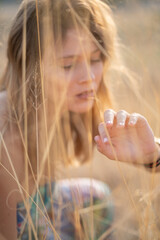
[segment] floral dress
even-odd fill
[[[111,239],[111,232],[110,228],[113,221],[113,205],[110,192],[108,187],[105,183],[92,179],[83,178],[79,179],[64,180],[51,183],[52,184],[47,183],[43,186],[40,186],[37,192],[30,198],[28,212],[26,209],[26,205],[22,202],[17,204],[17,235],[18,239],[27,240],[33,239],[58,240],[58,239],[65,240],[83,240],[92,239],[97,240],[101,237],[104,237],[101,239]]]

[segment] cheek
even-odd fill
[[[103,74],[103,63],[99,63],[96,68],[95,68],[93,72],[94,72],[95,78],[95,80],[97,87],[98,88],[102,80]]]
[[[77,77],[76,79],[77,75],[77,73],[75,70],[74,72],[67,74],[66,72],[65,77],[65,88],[67,92],[67,96],[73,94],[71,93],[75,93],[74,92],[77,87]]]
[[[57,99],[63,99],[61,98],[65,96],[65,93],[67,89],[67,82],[65,80],[65,76],[61,72],[50,70],[51,71],[47,71],[47,72],[44,76],[44,85],[45,97],[50,100],[55,101]]]

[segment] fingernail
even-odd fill
[[[135,122],[134,121],[130,121],[129,124],[130,125],[135,125]]]
[[[95,136],[94,139],[95,142],[97,143],[99,139],[99,137],[97,136]]]
[[[131,120],[130,120],[128,124],[131,125],[135,125],[137,121],[137,119],[133,119]]]
[[[104,143],[107,143],[108,142],[108,138],[106,136],[103,140]]]
[[[105,122],[107,123],[105,124],[109,124],[109,125],[113,124],[113,121],[109,120]]]
[[[125,124],[125,122],[121,122],[116,125],[118,126],[124,126]]]

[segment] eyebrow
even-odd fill
[[[80,56],[78,55],[67,55],[65,56],[64,56],[60,58],[59,59],[59,60],[63,59],[74,58]],[[97,48],[90,53],[93,54],[101,50]]]

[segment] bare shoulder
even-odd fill
[[[17,184],[17,180],[21,181],[24,170],[23,167],[23,147],[21,138],[17,127],[15,123],[13,123],[9,122],[7,118],[8,118],[9,114],[8,113],[8,109],[7,96],[5,92],[1,92],[0,95],[0,182],[1,188],[4,183],[8,188],[10,188],[15,187]]]
[[[19,192],[19,184],[21,184],[23,180],[24,171],[23,156],[23,147],[21,138],[18,129],[17,124],[11,122],[9,118],[9,109],[6,92],[0,92],[0,213],[1,211],[0,218],[0,235],[2,234],[7,239],[16,239],[16,213],[17,202],[21,200],[21,196]]]

